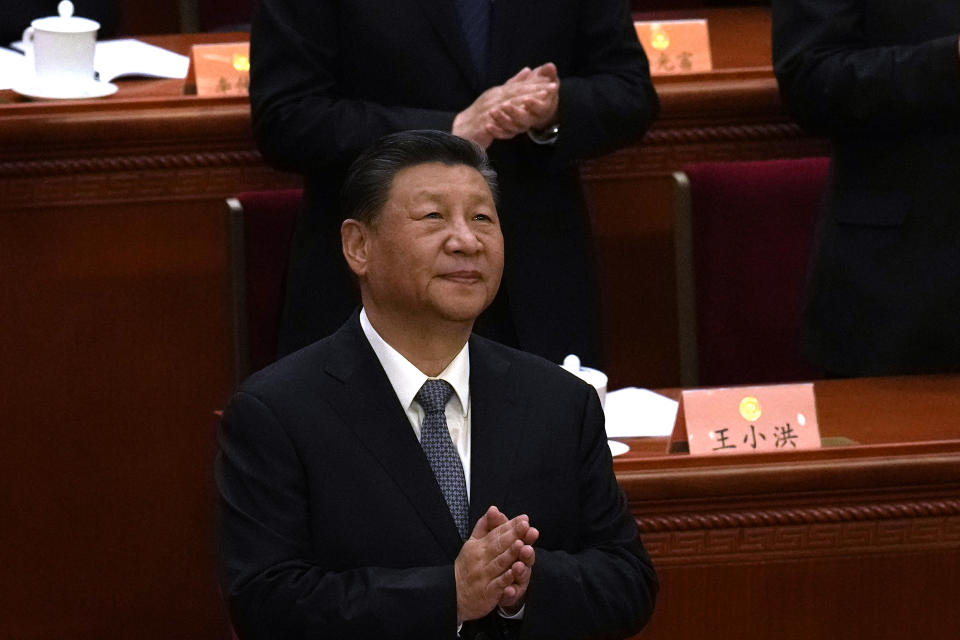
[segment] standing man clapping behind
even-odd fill
[[[263,155],[272,165],[304,174],[307,200],[295,236],[282,319],[279,351],[284,354],[335,331],[359,301],[339,249],[341,216],[335,207],[347,165],[369,144],[388,133],[412,129],[439,129],[473,140],[485,148],[500,178],[500,216],[506,247],[504,283],[495,302],[477,322],[478,333],[559,362],[568,353],[578,353],[589,366],[599,366],[598,304],[595,288],[590,228],[577,171],[577,161],[638,141],[659,110],[646,59],[635,33],[626,0],[563,0],[512,2],[481,0],[394,0],[387,2],[332,0],[260,0],[251,31],[251,100],[255,135]]]

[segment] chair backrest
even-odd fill
[[[829,171],[829,158],[808,158],[743,162],[709,162],[690,164],[675,176],[677,200],[676,240],[682,383],[686,385],[729,385],[795,381],[816,378],[824,373],[802,360],[799,351],[800,320],[811,247]]]
[[[234,381],[236,385],[248,375],[272,362],[276,357],[277,332],[283,296],[286,267],[294,228],[302,206],[302,189],[239,193],[236,197],[228,199],[232,296],[234,371]]]

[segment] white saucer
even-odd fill
[[[95,98],[105,97],[115,93],[118,89],[117,85],[109,82],[93,81],[81,87],[73,86],[66,87],[58,86],[45,86],[34,77],[14,85],[11,89],[22,96],[37,99],[60,99],[65,100]]]
[[[625,453],[629,451],[629,446],[622,442],[614,440],[608,440],[608,445],[611,451],[612,456],[617,456]]]

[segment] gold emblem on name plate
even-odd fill
[[[232,57],[232,65],[235,70],[241,72],[250,72],[250,66],[249,57],[245,55],[235,53]]]
[[[762,414],[760,403],[756,397],[746,396],[740,401],[739,408],[740,415],[748,422],[755,422]]]
[[[662,28],[660,24],[656,23],[651,26],[651,44],[653,48],[659,51],[662,51],[668,48],[670,44],[670,40],[668,35]]]

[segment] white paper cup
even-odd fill
[[[581,367],[579,357],[572,354],[567,356],[561,366],[572,373],[593,386],[596,390],[602,406],[605,405],[605,399],[607,388],[608,378],[606,374],[599,370],[582,366]]]

